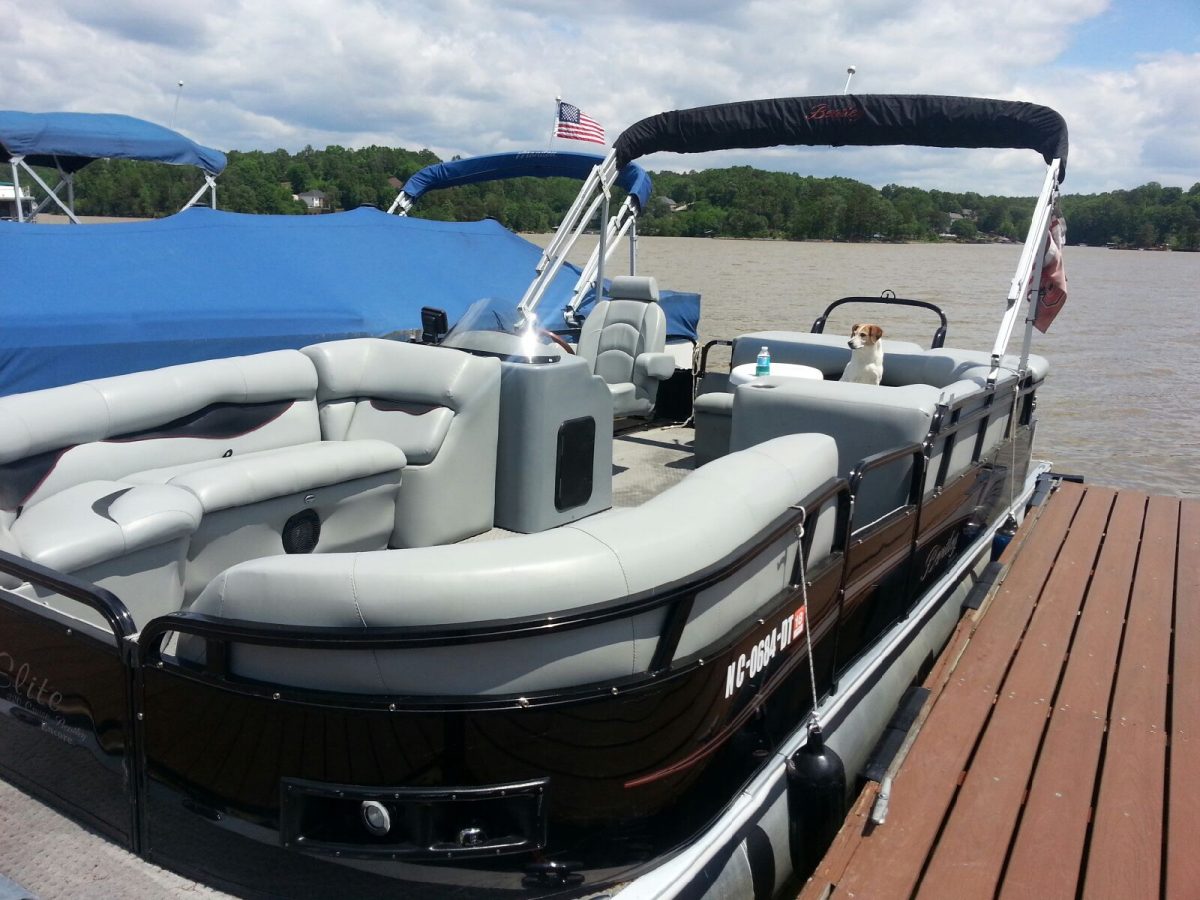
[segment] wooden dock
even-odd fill
[[[1200,897],[1200,576],[1200,502],[1065,483],[1025,522],[1002,559],[1008,570],[980,610],[965,617],[924,685],[932,691],[890,771],[893,779],[884,823],[870,821],[880,784],[868,783],[801,896],[805,900],[820,898],[1193,898]]]

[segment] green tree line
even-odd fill
[[[960,240],[1020,240],[1027,229],[1035,198],[990,196],[888,185],[881,190],[847,178],[818,178],[741,166],[685,173],[653,172],[654,193],[638,224],[642,234],[746,238],[921,241],[952,235]],[[294,196],[314,189],[324,193],[331,208],[350,209],[367,204],[386,210],[404,181],[420,168],[440,160],[431,152],[373,146],[355,150],[334,145],[322,150],[229,152],[229,165],[218,181],[218,206],[231,211],[265,214],[300,214],[306,209]],[[1151,183],[1136,188],[1089,195],[1067,194],[1061,199],[1070,243],[1200,250],[1200,182],[1187,190]],[[515,231],[545,232],[557,225],[579,186],[569,179],[517,179],[432,192],[421,199],[415,215],[440,220],[496,219]],[[179,209],[201,184],[193,169],[102,159],[77,174],[77,209],[80,214],[143,217],[164,215]]]

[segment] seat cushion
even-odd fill
[[[451,426],[455,413],[447,407],[381,400],[357,402],[346,435],[347,440],[373,438],[391,443],[403,451],[409,465],[425,465],[431,463],[438,453]]]
[[[627,415],[632,412],[640,411],[641,407],[637,398],[634,385],[630,382],[614,384],[607,384],[613,400],[614,415],[618,416]]]
[[[591,363],[593,372],[610,384],[634,380],[634,361],[641,353],[661,353],[665,345],[665,318],[657,304],[634,300],[612,300],[598,302],[586,319],[580,338],[578,353]]]
[[[405,456],[398,448],[383,441],[359,440],[343,442],[316,442],[297,446],[246,454],[239,457],[134,473],[128,480],[135,483],[163,483],[186,489],[200,500],[205,513],[241,506],[404,468]]]

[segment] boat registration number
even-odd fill
[[[805,608],[801,606],[783,618],[747,650],[739,654],[738,658],[728,664],[726,677],[725,700],[729,698],[767,668],[774,658],[804,632],[806,625]]]

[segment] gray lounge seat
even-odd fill
[[[619,276],[612,279],[607,300],[600,300],[588,314],[581,332],[577,353],[588,361],[592,372],[606,381],[613,398],[615,417],[635,416],[648,417],[653,411],[659,384],[675,373],[674,357],[665,352],[665,316],[658,305],[659,291],[653,277]]]
[[[246,559],[288,552],[338,552],[383,548],[394,526],[398,490],[406,460],[402,451],[390,443],[376,440],[357,440],[350,442],[323,442],[249,453],[216,465],[196,463],[177,468],[135,473],[127,478],[134,483],[161,483],[182,488],[198,499],[203,514],[188,545],[184,582],[184,604],[190,603],[218,572]],[[299,514],[315,519],[293,519]],[[312,522],[319,522],[319,529],[313,531]],[[312,545],[292,546],[298,541]]]
[[[299,351],[279,351],[251,356],[199,362],[0,398],[0,532],[7,547],[28,558],[112,589],[127,605],[138,624],[183,605],[221,568],[254,555],[286,552],[285,524],[305,510],[306,550],[385,547],[394,519],[395,493],[405,461],[402,451],[381,441],[342,446],[321,444],[316,397],[317,378],[312,363]],[[36,598],[96,624],[100,619],[73,602],[46,593]]]
[[[991,360],[987,353],[944,349],[927,351],[887,352],[883,386],[774,377],[737,387],[733,393],[730,450],[738,450],[784,434],[813,431],[831,435],[837,442],[841,476],[845,477],[863,458],[894,447],[923,441],[929,433],[939,403],[948,406],[950,420],[965,418],[989,402],[995,403],[980,448],[981,457],[993,452],[1003,438],[1011,413],[1016,357],[1005,357],[1003,375],[994,392],[986,389]],[[855,526],[865,525],[906,503],[912,463],[902,459],[867,475],[856,503]],[[947,482],[967,469],[976,451],[975,429],[949,446],[936,440],[922,490],[927,494],[935,489],[940,474]],[[1048,367],[1043,357],[1030,357],[1030,375],[1036,382],[1045,377]]]
[[[850,357],[846,336],[782,331],[765,331],[740,336],[733,343],[730,368],[753,362],[762,346],[769,347],[773,363],[800,364],[820,369],[825,380],[838,380]],[[695,442],[694,448],[696,466],[700,466],[730,451],[734,392],[727,373],[711,372],[703,376],[694,405]],[[885,340],[885,372],[889,357],[898,353],[921,353],[921,348],[912,342]]]
[[[496,541],[407,550],[260,559],[237,565],[218,576],[197,599],[192,611],[255,622],[351,627],[448,625],[567,613],[678,582],[732,557],[745,543],[832,477],[838,466],[836,448],[829,436],[789,435],[718,460],[639,507],[610,511],[548,531]],[[663,625],[663,608],[636,616],[519,639],[473,643],[465,656],[462,645],[382,651],[319,651],[243,645],[231,649],[230,664],[236,674],[276,683],[361,693],[474,694],[548,690],[645,672]],[[791,577],[798,542],[790,533],[759,554],[751,568],[702,592],[697,598],[677,652],[680,657],[700,652],[779,594]],[[828,556],[833,539],[833,504],[808,526],[815,530],[810,564]],[[186,636],[179,643],[182,657],[203,660],[203,642]]]

